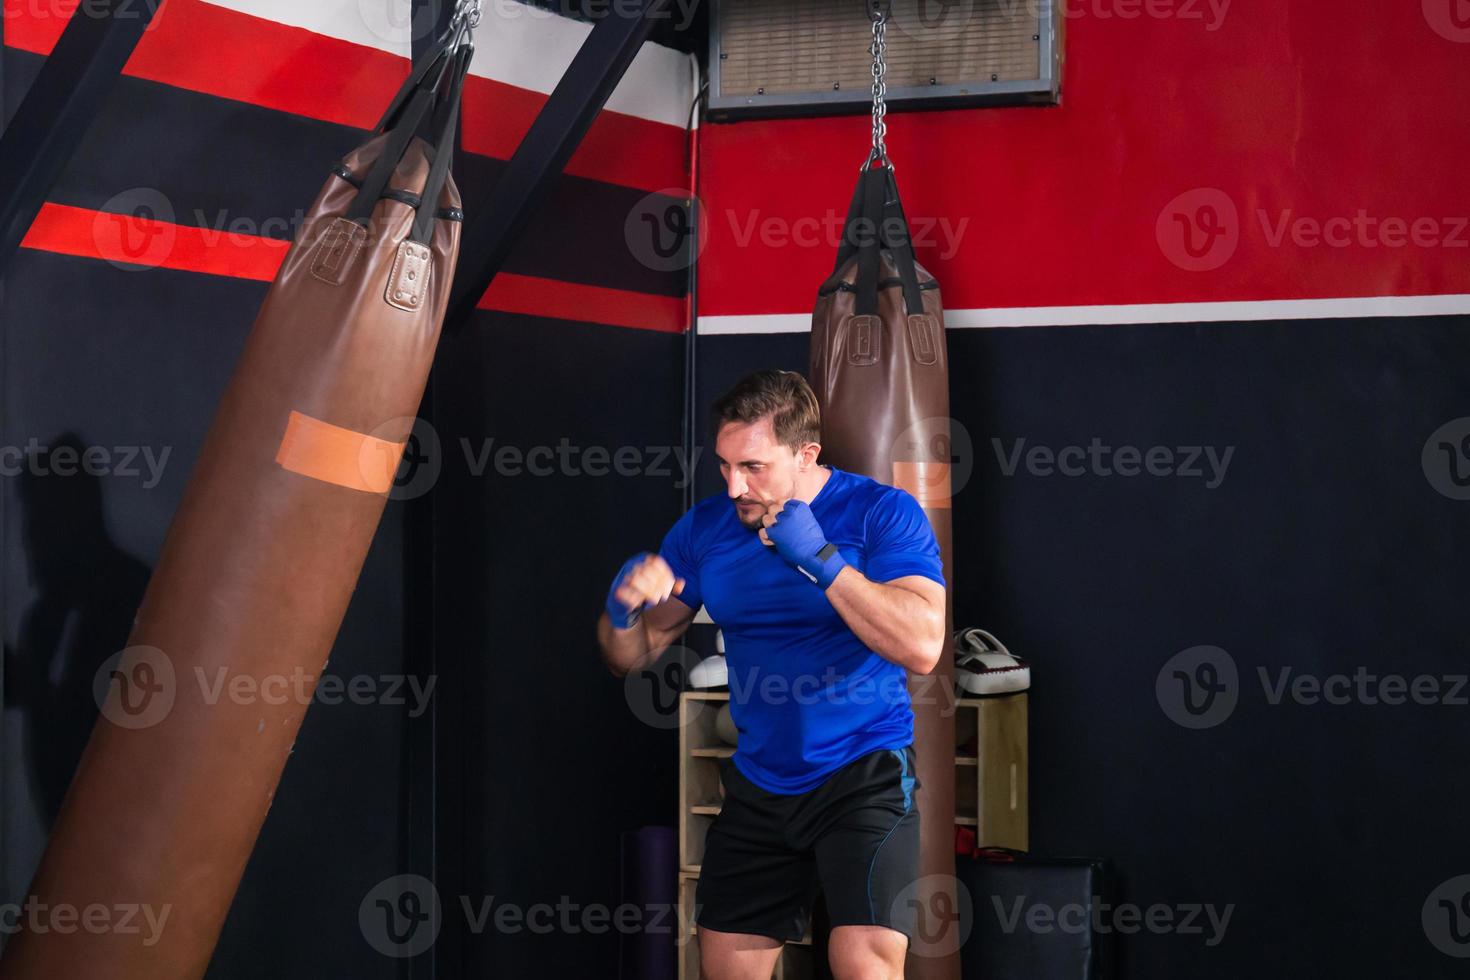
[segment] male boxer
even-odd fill
[[[667,534],[658,553],[631,557],[614,579],[598,629],[605,662],[618,675],[645,668],[683,633],[702,604],[724,632],[738,749],[723,769],[724,805],[709,831],[695,900],[702,973],[705,980],[769,980],[783,943],[804,936],[818,887],[824,892],[833,927],[828,953],[836,980],[899,978],[916,921],[899,894],[918,877],[918,814],[914,804],[913,720],[905,672],[928,674],[942,654],[945,624],[945,588],[938,544],[926,517],[909,493],[820,464],[820,417],[815,395],[799,373],[769,370],[747,377],[713,405],[716,447],[727,492],[698,502]]]

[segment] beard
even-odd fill
[[[733,501],[739,521],[749,530],[757,533],[763,526],[763,520],[767,512],[777,502],[794,498],[796,490],[796,484],[794,479],[784,493],[778,495],[770,502],[751,496],[743,497]]]
[[[763,519],[766,512],[766,506],[758,501],[739,500],[735,502],[736,511],[739,522],[749,530],[758,531],[763,525]]]

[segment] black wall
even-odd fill
[[[597,653],[594,629],[609,582],[627,556],[653,548],[681,512],[680,469],[668,451],[679,447],[684,339],[680,336],[484,313],[444,344],[435,376],[434,415],[446,462],[434,495],[434,631],[444,710],[439,891],[507,903],[618,907],[619,833],[646,825],[673,825],[677,804],[677,733],[643,723]],[[620,936],[614,930],[537,933],[529,929],[477,932],[459,915],[446,916],[446,976],[614,976]],[[589,474],[607,466],[588,451],[637,451],[637,474]],[[490,447],[489,468],[477,476],[466,462],[465,440],[476,455]],[[497,463],[494,454],[507,447],[526,457]]]

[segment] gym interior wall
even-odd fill
[[[1122,882],[1118,901],[1146,908],[1234,910],[1225,931],[1146,928],[1117,937],[1118,976],[1236,978],[1270,964],[1271,973],[1451,977],[1461,968],[1427,938],[1420,914],[1439,885],[1470,868],[1470,850],[1455,828],[1470,796],[1448,773],[1464,763],[1464,709],[1445,702],[1464,666],[1467,507],[1432,439],[1470,411],[1464,374],[1470,352],[1465,184],[1452,169],[1470,148],[1469,37],[1420,9],[1296,0],[1266,8],[1175,5],[1124,18],[1109,4],[1069,4],[1062,103],[1055,107],[888,113],[888,143],[921,261],[944,287],[954,421],[955,626],[983,625],[1033,664],[1030,727],[1031,844],[1035,854],[1109,856]],[[757,366],[805,370],[814,289],[828,274],[854,170],[868,151],[868,121],[852,116],[707,125],[701,131],[701,199],[710,224],[699,272],[699,404]],[[1203,646],[1235,698],[1187,728],[1170,716],[1175,656]],[[1388,676],[1440,678],[1433,703],[1382,703],[1376,685]],[[700,492],[720,489],[718,473],[702,466]],[[1336,678],[1332,700],[1309,691]],[[1415,94],[1390,98],[1388,78]]]

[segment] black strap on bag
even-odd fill
[[[856,315],[877,315],[882,250],[888,249],[903,288],[906,310],[909,315],[923,314],[923,301],[906,216],[903,210],[892,168],[888,166],[864,167],[851,204],[833,274],[839,274],[855,254],[858,260],[854,287],[858,295],[855,309]]]
[[[431,237],[439,198],[445,185],[452,161],[464,81],[475,50],[464,29],[457,27],[447,31],[419,61],[385,113],[374,133],[388,133],[383,148],[344,215],[365,228],[411,143],[432,116],[435,125],[427,135],[432,161],[410,238],[425,245]]]
[[[408,240],[427,245],[432,238],[439,199],[445,186],[454,155],[454,146],[465,79],[474,50],[471,45],[460,49],[450,70],[450,84],[442,108],[448,110],[435,115],[437,138],[433,146],[434,156],[413,226]]]

